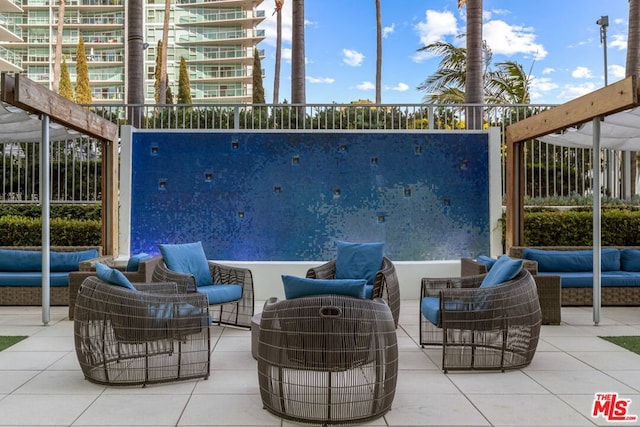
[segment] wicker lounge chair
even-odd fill
[[[442,345],[442,369],[446,372],[450,370],[501,370],[516,369],[529,365],[536,351],[541,325],[541,312],[534,280],[528,270],[522,270],[514,279],[491,287],[479,287],[485,275],[477,275],[454,278],[422,278],[421,301],[427,297],[439,297],[440,313],[438,324],[434,324],[421,315],[420,328],[420,345]]]
[[[381,298],[386,301],[391,311],[394,321],[395,328],[397,327],[400,313],[400,296],[399,283],[394,264],[387,257],[383,257],[382,264],[380,270],[376,273],[371,298]],[[336,275],[336,261],[332,260],[317,267],[311,268],[306,272],[306,277],[316,279],[334,279]]]
[[[528,260],[524,260],[523,267],[529,271],[533,276],[536,285],[542,316],[542,325],[559,325],[561,322],[561,283],[560,276],[550,275],[537,275],[537,262]],[[487,266],[472,259],[468,258],[461,258],[461,275],[465,276],[483,274],[487,274]]]
[[[208,261],[209,268],[214,285],[228,285],[230,284],[242,286],[242,293],[240,299],[221,304],[211,306],[215,308],[212,317],[218,324],[222,324],[248,328],[251,326],[251,319],[254,313],[254,297],[252,272],[248,269],[228,266],[210,261]],[[188,292],[198,292],[195,277],[191,274],[179,273],[171,270],[167,267],[162,256],[155,265],[152,277],[153,282],[174,282],[185,287]]]
[[[208,303],[206,296],[194,293],[179,293],[176,283],[135,284],[136,291],[104,282],[93,275],[85,279],[80,289],[76,300],[74,322],[75,351],[81,368],[86,379],[94,383],[112,385],[141,385],[196,378],[208,378],[210,370],[210,343]]]
[[[274,298],[265,303],[260,327],[258,350],[258,370],[261,398],[265,409],[281,418],[308,423],[341,424],[371,420],[384,415],[390,408],[394,398],[397,379],[398,361],[397,339],[392,316],[387,304],[381,299],[367,300],[338,295],[320,295],[280,301]]]

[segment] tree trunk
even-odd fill
[[[466,4],[467,12],[467,30],[466,41],[467,51],[465,95],[465,103],[470,104],[481,104],[484,102],[483,97],[484,90],[483,77],[483,51],[482,46],[483,42],[482,25],[483,5],[482,0],[467,0]],[[483,112],[481,106],[473,106],[467,109],[467,118],[466,116],[467,129],[482,129],[483,121]]]
[[[127,45],[127,56],[128,60],[127,65],[127,103],[131,105],[128,112],[129,123],[135,127],[141,128],[143,124],[142,115],[143,114],[142,107],[144,103],[144,74],[143,41],[143,0],[131,0],[126,3],[128,8],[127,17],[128,36]]]
[[[159,94],[159,104],[166,104],[166,94],[168,82],[167,79],[167,61],[168,37],[171,7],[171,0],[165,0],[165,7],[163,24],[162,41],[161,64]]]
[[[381,9],[380,0],[375,0],[376,14],[377,45],[376,58],[376,97],[375,101],[377,105],[381,104],[381,90],[382,56],[382,30],[381,13]]]
[[[634,75],[640,77],[640,0],[629,0],[628,44],[627,48],[626,65],[626,77]],[[636,187],[635,183],[637,174],[637,152],[629,152],[624,154],[630,157],[630,184],[628,189],[624,188],[627,183],[623,181],[623,194],[626,197],[633,197],[636,193]],[[625,161],[622,165],[626,165]]]
[[[276,18],[277,28],[276,51],[274,70],[274,81],[273,100],[273,104],[278,104],[279,102],[280,71],[281,67],[282,33],[282,7],[276,11],[277,15]]]
[[[62,52],[62,43],[63,35],[64,17],[66,0],[59,0],[58,12],[57,33],[55,50],[54,59],[54,64],[52,84],[52,91],[59,94],[59,88],[61,72]]]
[[[306,104],[305,69],[305,40],[304,17],[304,0],[292,0],[292,53],[291,90],[292,104]]]

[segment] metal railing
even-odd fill
[[[410,131],[422,130],[445,131],[466,129],[465,117],[468,105],[430,105],[422,104],[400,105],[345,104],[271,105],[208,104],[176,105],[94,105],[90,107],[96,113],[118,124],[132,124],[137,127],[160,129],[218,129],[342,130],[377,131],[383,130]],[[526,198],[556,198],[583,197],[592,194],[591,149],[558,147],[533,140],[525,144],[525,183]],[[94,202],[100,200],[100,145],[87,137],[52,143],[52,164],[53,202]],[[0,202],[24,202],[37,200],[37,143],[26,142],[22,144],[0,144],[3,187]],[[501,154],[503,177],[502,184],[503,196],[505,191],[505,130],[508,125],[548,109],[552,105],[484,105],[484,127],[499,127],[502,140]],[[605,150],[602,157],[602,178],[604,195],[612,197],[620,197],[620,152]]]

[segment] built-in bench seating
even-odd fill
[[[0,251],[0,305],[42,305],[42,248],[38,246],[1,246]],[[73,271],[78,271],[81,262],[99,257],[102,253],[102,246],[50,246],[50,305],[67,305],[69,300],[69,274]]]

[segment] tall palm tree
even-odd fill
[[[484,102],[483,95],[484,88],[483,79],[483,45],[482,24],[483,6],[482,0],[458,0],[458,7],[460,8],[466,5],[467,32],[466,37],[467,54],[466,69],[465,103],[472,104],[481,104]],[[468,129],[482,129],[483,121],[482,107],[471,107],[467,109],[467,115],[466,120]]]
[[[168,37],[171,6],[171,0],[165,0],[165,5],[163,25],[162,40],[161,65],[160,73],[159,96],[159,104],[166,104],[166,91],[168,83],[167,80],[167,57]]]
[[[376,14],[376,32],[377,36],[376,67],[376,101],[375,99],[376,104],[381,104],[381,90],[382,56],[382,28],[381,11],[381,7],[380,0],[375,0]]]
[[[279,103],[279,96],[280,74],[281,65],[282,45],[282,13],[281,13],[284,1],[285,0],[275,0],[275,7],[274,14],[278,14],[276,16],[277,37],[276,40],[276,52],[274,70],[274,80],[273,101],[274,105]]]
[[[628,44],[627,46],[626,67],[625,75],[628,77],[633,75],[640,76],[640,0],[629,0]],[[635,179],[637,175],[637,157],[636,152],[624,153],[634,160],[630,162],[631,167],[630,174],[631,177],[628,191],[623,192],[623,194],[635,195]],[[623,162],[624,166],[628,162]]]
[[[143,48],[143,8],[144,4],[143,0],[131,0],[127,2],[127,17],[128,33],[127,46],[128,52],[127,56],[128,60],[127,65],[127,103],[134,105],[128,110],[129,123],[138,128],[142,127],[142,108],[141,106],[144,102],[144,71]]]
[[[292,0],[292,48],[291,93],[291,100],[293,104],[306,104],[305,66],[305,44],[304,13],[304,0]]]
[[[54,63],[52,87],[53,92],[59,93],[59,87],[61,75],[62,47],[63,29],[66,0],[59,0],[58,13],[57,31],[55,51],[54,58]]]

